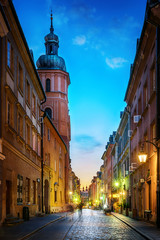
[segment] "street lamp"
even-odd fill
[[[159,159],[159,149],[160,149],[157,144],[154,143],[150,141],[147,140],[143,142],[145,142],[151,144],[156,148],[157,152],[157,188],[156,192],[157,200],[156,198],[157,202],[157,218],[156,223],[158,228],[160,228],[160,188],[159,184],[160,176],[160,171],[159,166],[160,168]],[[147,154],[146,154],[142,151],[140,152],[143,154],[139,154],[138,157],[141,163],[142,162],[146,162]]]

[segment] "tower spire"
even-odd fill
[[[50,20],[51,18],[51,24],[50,31],[52,34],[54,30],[53,25],[53,20],[52,9],[51,12],[51,16]]]

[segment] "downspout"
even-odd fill
[[[42,206],[41,209],[43,214],[44,212],[44,198],[43,183],[43,171],[44,173],[43,168],[43,126],[44,128],[43,124],[43,120],[45,116],[45,114],[43,114],[43,116],[41,118],[41,198],[42,196],[41,201]],[[46,102],[46,97],[45,99],[42,103],[41,101],[41,105]]]
[[[160,137],[160,27],[158,26],[157,25],[156,32],[156,135],[157,147]],[[160,227],[160,212],[159,214],[160,206],[160,182],[159,184],[160,178],[160,160],[158,148],[157,149],[157,210],[158,208],[157,215],[157,226]]]

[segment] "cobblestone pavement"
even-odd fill
[[[102,211],[97,211],[88,209],[84,209],[81,216],[80,217],[75,223],[70,230],[65,238],[65,240],[106,240],[110,239],[113,240],[142,240],[146,238],[144,238],[132,229],[122,222],[111,215],[109,216],[104,215]]]

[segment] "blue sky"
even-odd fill
[[[69,105],[71,120],[71,150],[72,168],[81,180],[81,186],[89,185],[93,177],[99,169],[102,163],[101,157],[103,153],[110,134],[117,129],[120,119],[120,111],[123,111],[125,105],[124,98],[129,78],[130,70],[130,65],[134,60],[136,49],[136,41],[140,36],[143,24],[146,5],[146,0],[136,0],[132,1],[124,0],[116,0],[112,1],[106,0],[42,0],[13,0],[14,5],[29,46],[29,48],[33,50],[35,63],[39,56],[45,53],[44,36],[49,33],[50,23],[50,11],[53,10],[53,23],[55,35],[58,35],[60,43],[59,51],[59,55],[65,59],[67,70],[70,74],[71,84],[69,87]]]

